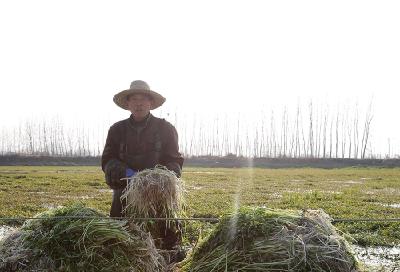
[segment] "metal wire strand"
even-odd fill
[[[0,221],[14,221],[37,220],[44,220],[49,219],[64,220],[68,219],[77,220],[84,219],[89,220],[98,219],[115,220],[148,221],[201,221],[214,223],[219,222],[220,219],[211,217],[209,218],[203,217],[181,218],[143,218],[121,217],[110,217],[88,216],[56,216],[51,218],[47,217],[0,217]],[[362,222],[400,222],[400,218],[389,218],[385,219],[379,218],[351,218],[347,219],[339,218],[337,219],[332,219],[331,223]]]
[[[179,221],[199,221],[214,222],[218,222],[220,218],[163,218],[143,218],[121,217],[110,217],[90,216],[56,216],[52,217],[0,217],[0,221],[14,221],[37,220],[45,220],[49,219],[64,220],[68,219],[77,220],[83,219],[90,220],[97,219],[102,220],[100,219],[113,220],[119,220],[146,221],[174,221],[172,220]]]

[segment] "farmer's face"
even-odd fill
[[[152,104],[152,99],[148,96],[144,94],[134,94],[129,96],[128,101],[128,109],[130,110],[133,115],[135,120],[138,121],[142,120],[149,114]]]

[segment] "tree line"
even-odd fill
[[[283,158],[366,158],[377,157],[371,143],[371,129],[373,118],[372,103],[362,112],[357,105],[350,107],[337,107],[335,111],[326,106],[316,105],[311,101],[303,107],[299,104],[294,108],[284,107],[280,110],[269,109],[250,113],[220,113],[208,115],[201,113],[180,113],[178,109],[173,114],[169,114],[166,119],[175,125],[180,136],[179,143],[181,152],[186,156],[201,156],[205,155],[218,156],[232,155],[250,157]],[[88,126],[82,123],[67,127],[59,117],[45,120],[26,120],[11,128],[2,128],[0,136],[0,154],[42,155],[59,156],[101,156],[107,131],[107,126],[98,127]]]

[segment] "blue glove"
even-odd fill
[[[137,172],[137,171],[130,168],[126,168],[126,177],[129,178],[133,177]]]

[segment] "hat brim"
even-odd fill
[[[154,91],[148,90],[128,89],[115,94],[113,99],[114,103],[118,106],[126,110],[130,110],[128,108],[128,102],[127,98],[129,95],[136,94],[144,94],[150,96],[152,99],[152,103],[151,110],[153,110],[161,106],[166,100],[163,96],[158,93]]]

